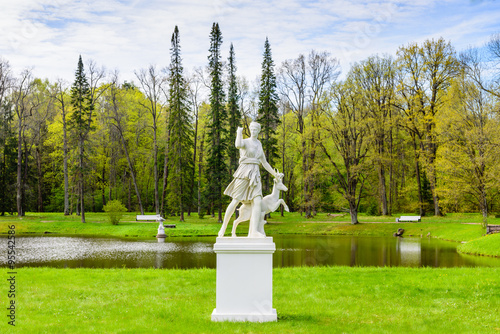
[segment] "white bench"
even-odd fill
[[[166,220],[160,216],[162,215],[157,214],[159,215],[137,215],[136,217],[136,221],[156,221],[158,222]]]
[[[396,218],[396,222],[404,222],[402,221],[409,222],[420,222],[421,220],[421,216],[401,216],[400,218]]]
[[[176,228],[176,226],[175,224],[163,225],[163,221],[165,221],[165,219],[158,214],[159,215],[137,215],[136,217],[136,221],[155,221],[161,224],[165,228]]]

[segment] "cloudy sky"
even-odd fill
[[[274,62],[278,65],[285,59],[295,58],[301,53],[307,53],[312,49],[328,51],[340,60],[343,72],[347,71],[352,63],[374,54],[395,54],[399,46],[428,39],[442,37],[451,42],[459,52],[470,46],[483,46],[492,34],[500,32],[500,0],[353,0],[310,0],[306,1],[286,0],[216,0],[212,1],[192,0],[101,0],[0,0],[0,57],[7,60],[16,74],[26,67],[32,67],[36,76],[53,80],[61,77],[72,83],[79,55],[85,60],[91,59],[110,70],[119,69],[121,80],[136,81],[134,71],[155,64],[159,69],[169,64],[170,37],[176,24],[179,28],[184,68],[190,70],[196,66],[206,66],[209,46],[209,35],[213,22],[219,22],[223,37],[223,58],[227,58],[230,43],[234,44],[239,75],[243,75],[252,80],[259,75],[265,37],[270,39]]]

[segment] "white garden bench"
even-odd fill
[[[156,221],[158,222],[166,220],[160,216],[162,215],[157,214],[159,215],[137,215],[136,217],[136,221]]]
[[[136,217],[136,221],[155,221],[162,224],[164,227],[165,228],[176,228],[176,225],[174,224],[163,225],[163,221],[165,221],[165,219],[158,214],[159,215],[137,215]]]
[[[396,218],[396,222],[420,222],[421,220],[421,216],[401,216],[400,218]]]

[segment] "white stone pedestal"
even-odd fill
[[[242,237],[238,238],[218,237],[213,249],[217,255],[216,300],[216,307],[212,314],[212,321],[241,321],[260,322],[277,321],[277,315],[276,310],[272,308],[272,276],[273,254],[276,248],[272,237],[260,238],[252,238]]]

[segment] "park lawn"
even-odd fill
[[[346,332],[381,333],[500,333],[500,319],[497,314],[500,307],[500,268],[450,268],[446,269],[390,267],[383,268],[365,267],[296,267],[274,269],[273,306],[278,312],[278,323],[213,323],[210,316],[215,306],[215,269],[174,270],[142,269],[77,269],[23,268],[17,269],[16,328],[9,327],[5,318],[0,325],[0,333],[253,333],[342,333]],[[8,298],[2,295],[3,306]]]
[[[306,219],[298,213],[286,213],[283,218],[278,213],[274,213],[265,228],[267,235],[290,234],[315,235],[354,235],[391,236],[399,227],[406,230],[405,235],[425,236],[430,232],[432,237],[454,241],[468,241],[478,238],[484,233],[484,229],[479,225],[482,217],[478,214],[450,214],[444,217],[424,217],[422,223],[394,223],[395,217],[370,216],[360,215],[360,224],[353,225],[349,224],[349,215],[332,217],[322,213],[311,219]],[[153,238],[157,233],[157,226],[155,222],[135,222],[135,213],[126,213],[118,225],[111,225],[105,213],[86,213],[87,223],[81,224],[79,215],[65,216],[60,213],[27,213],[25,217],[7,216],[0,217],[0,235],[8,232],[10,226],[15,224],[16,234],[21,235],[51,234],[89,236],[105,236],[135,238]],[[164,224],[177,224],[175,229],[164,229],[169,237],[202,236],[216,236],[221,226],[216,219],[208,216],[202,219],[193,214],[180,224],[177,217],[169,217]],[[238,228],[239,235],[244,235],[248,229],[248,223],[242,223]],[[500,223],[500,218],[491,218],[490,223]],[[230,233],[233,224],[229,223],[226,235]]]
[[[468,242],[458,246],[457,249],[460,253],[475,255],[492,256],[496,257],[500,257],[500,233],[496,233],[494,234],[490,234],[480,238]]]

